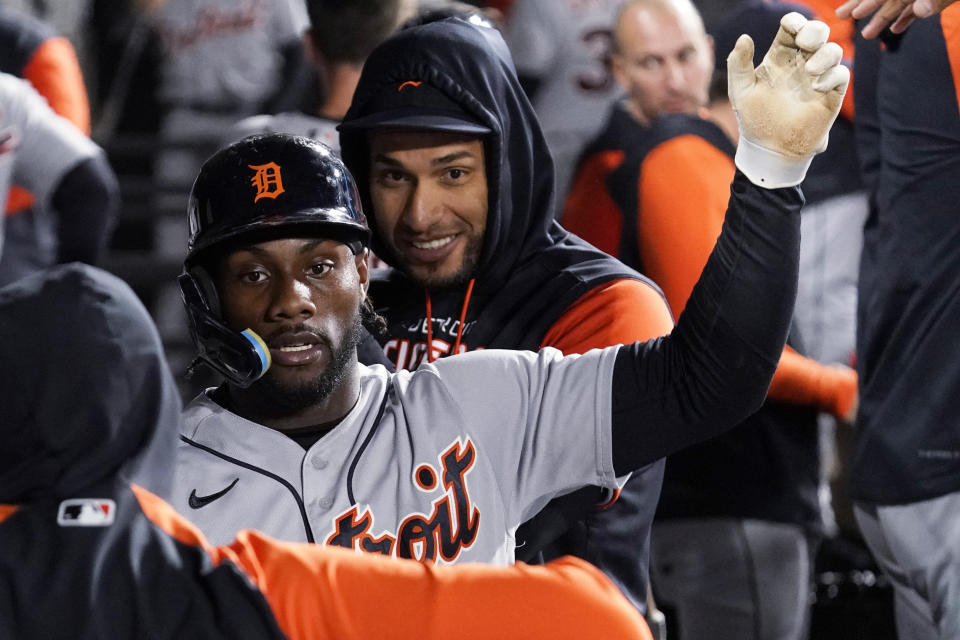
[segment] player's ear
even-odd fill
[[[360,285],[363,296],[366,296],[369,285],[369,248],[363,247],[354,257]]]

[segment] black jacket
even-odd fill
[[[581,297],[604,283],[624,278],[651,281],[563,229],[554,219],[554,165],[535,114],[518,82],[506,45],[495,30],[476,27],[454,19],[402,31],[369,56],[344,124],[370,114],[372,98],[406,80],[423,80],[440,90],[494,132],[484,137],[489,206],[482,252],[468,299],[465,286],[430,292],[431,312],[427,319],[424,291],[395,268],[371,285],[371,298],[390,326],[381,343],[396,339],[425,344],[424,323],[431,322],[434,337],[454,344],[463,305],[467,306],[461,342],[468,348],[539,349],[547,330]],[[647,548],[650,524],[662,482],[663,462],[658,461],[633,475],[619,501],[605,511],[592,510],[600,492],[588,489],[554,502],[541,514],[519,530],[517,558],[530,561],[552,539],[571,526],[566,536],[546,551],[546,558],[568,552],[586,558],[604,569],[642,611],[645,605]],[[356,178],[364,208],[375,230],[377,213],[370,202],[367,143],[363,133],[341,130],[341,154]],[[391,265],[396,265],[395,257],[374,234],[373,251]],[[419,362],[397,363],[414,368]]]
[[[283,638],[262,594],[228,562],[215,567],[202,548],[177,542],[146,516],[131,487],[132,482],[163,495],[170,477],[180,409],[179,393],[165,363],[161,344],[151,319],[127,284],[93,267],[72,264],[39,273],[0,290],[0,408],[0,504],[17,505],[16,511],[0,521],[0,638]],[[97,526],[112,518],[111,526]]]
[[[869,504],[902,504],[927,500],[960,490],[960,431],[956,418],[960,405],[957,389],[960,373],[956,334],[960,319],[960,228],[957,202],[960,171],[960,125],[958,97],[960,78],[953,54],[960,41],[956,28],[957,6],[918,22],[900,35],[885,33],[880,42],[858,39],[856,60],[857,120],[863,171],[874,202],[865,226],[859,278],[857,352],[860,398],[851,468],[851,496]]]

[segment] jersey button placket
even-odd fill
[[[305,458],[303,468],[304,472],[305,492],[304,498],[308,500],[309,510],[315,514],[312,518],[326,518],[329,511],[334,505],[336,501],[335,493],[329,493],[332,487],[336,487],[336,478],[331,476],[335,471],[329,463],[328,458],[319,453],[314,453]]]

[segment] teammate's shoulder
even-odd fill
[[[712,121],[695,115],[676,113],[678,114],[666,114],[656,119],[650,126],[650,136],[656,145],[684,135],[693,135],[701,138],[722,150],[733,150],[733,144],[720,127]]]

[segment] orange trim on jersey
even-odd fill
[[[641,165],[639,181],[638,241],[645,274],[662,288],[675,315],[680,316],[721,231],[735,169],[732,158],[699,136],[689,134],[675,137],[659,145],[648,154]]]
[[[580,298],[555,322],[545,334],[540,347],[554,347],[566,354],[583,353],[592,349],[647,340],[668,334],[672,330],[673,320],[668,307],[660,293],[642,280],[622,279],[606,283],[595,288]]]
[[[218,566],[225,560],[232,562],[249,578],[256,587],[260,589],[261,579],[255,567],[243,563],[239,554],[231,547],[214,547],[199,529],[178,512],[166,501],[147,490],[135,484],[129,485],[136,497],[145,516],[172,538],[184,544],[201,548],[208,554],[214,566]]]
[[[0,504],[0,523],[4,522],[4,521],[19,509],[19,505],[14,505]]]
[[[960,5],[954,4],[944,9],[940,15],[941,26],[944,38],[958,105],[960,105]]]
[[[613,505],[619,498],[621,494],[621,489],[617,489],[613,491],[609,499],[603,503],[599,503],[594,506],[594,509],[598,511],[602,511],[607,509]]]
[[[54,37],[44,41],[33,53],[24,70],[23,77],[31,83],[38,92],[45,97],[54,111],[69,120],[89,137],[91,128],[89,101],[80,65],[73,47],[67,38]]]
[[[616,150],[607,150],[591,156],[577,173],[574,184],[566,201],[561,219],[562,226],[572,233],[585,239],[599,249],[611,255],[618,256],[622,222],[621,213],[605,187],[605,177],[623,162],[624,152]]]
[[[166,501],[147,490],[135,484],[131,484],[130,487],[136,497],[145,516],[174,539],[184,544],[202,547],[209,552],[218,563],[220,559],[215,552],[215,548],[209,543],[199,529],[180,514]]]
[[[5,210],[6,217],[10,217],[31,207],[35,202],[35,198],[32,193],[23,187],[16,185],[12,185],[9,190]]]

